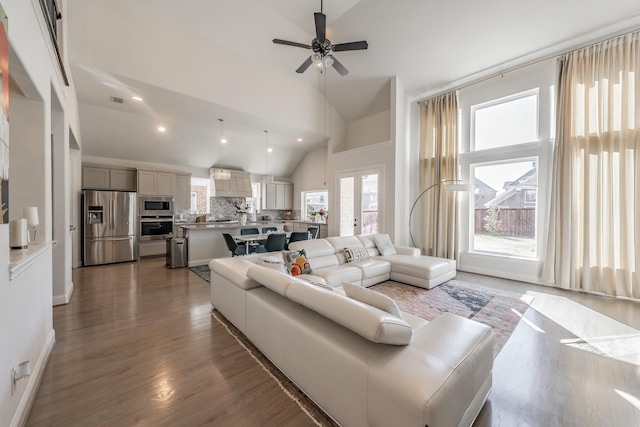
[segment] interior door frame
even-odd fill
[[[378,195],[377,226],[378,232],[383,232],[384,215],[382,207],[384,206],[384,164],[379,164],[360,168],[355,168],[336,171],[336,176],[335,183],[336,187],[337,227],[337,234],[341,236],[341,210],[342,208],[340,198],[341,190],[340,179],[348,177],[354,177],[354,193],[358,194],[354,202],[354,208],[357,225],[354,225],[353,235],[362,234],[362,191],[361,184],[363,175],[367,175],[378,174]]]

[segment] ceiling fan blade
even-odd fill
[[[298,73],[303,73],[312,63],[312,56],[311,56],[295,71]]]
[[[306,44],[289,41],[285,40],[277,39],[273,39],[273,43],[303,48],[307,49],[311,49],[311,46]]]
[[[365,50],[368,48],[368,43],[365,41],[359,41],[355,42],[351,42],[338,44],[333,45],[333,46],[332,50],[337,52],[342,51]]]
[[[314,13],[316,33],[317,40],[320,42],[324,42],[326,35],[326,16],[322,13]]]
[[[333,61],[332,67],[342,76],[346,76],[349,72],[338,60],[335,56],[331,55],[328,55]]]

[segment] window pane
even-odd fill
[[[529,142],[538,141],[538,92],[529,95],[515,97],[499,102],[494,102],[488,105],[471,107],[474,120],[474,150],[480,150],[501,147]]]
[[[327,189],[322,191],[309,191],[303,192],[303,214],[301,215],[306,215],[306,219],[310,221],[314,221],[318,212],[325,212],[325,216],[328,212],[328,193]],[[324,216],[320,219],[324,219],[327,217]]]
[[[378,230],[378,174],[374,174],[370,175],[362,175],[362,198],[361,202],[362,210],[362,228],[361,233],[365,234],[376,233]]]
[[[536,242],[535,229],[538,179],[537,166],[537,158],[533,161],[522,161],[489,165],[485,166],[479,165],[473,166],[474,182],[474,214],[471,219],[474,232],[472,249],[476,251],[490,252],[525,257],[536,257]]]
[[[353,221],[355,217],[355,186],[354,188],[355,181],[353,177],[347,177],[345,178],[341,178],[339,182],[340,200],[340,236],[350,236],[354,235]]]
[[[205,213],[210,212],[209,205],[210,183],[210,179],[197,178],[191,177],[191,211],[201,213]]]

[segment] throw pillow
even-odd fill
[[[349,282],[342,282],[342,286],[345,291],[346,296],[382,310],[401,319],[403,319],[399,308],[396,302],[387,296],[374,291]]]
[[[361,261],[370,259],[371,258],[366,248],[362,247],[345,247],[344,251],[347,262]]]
[[[384,256],[393,255],[398,254],[388,234],[377,234],[373,236],[376,246],[380,253]]]
[[[302,274],[310,274],[312,271],[310,264],[306,256],[305,250],[301,250],[297,251],[282,251],[285,263],[289,271],[292,276],[296,276]]]
[[[285,274],[290,274],[285,264],[282,255],[278,256],[271,256],[260,258],[258,264],[275,270]]]

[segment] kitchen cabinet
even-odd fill
[[[174,196],[174,193],[176,174],[168,172],[164,172],[144,170],[138,170],[138,193],[141,195],[151,195]]]
[[[190,209],[191,205],[191,174],[175,174],[175,184],[174,205],[175,209]]]
[[[107,190],[136,191],[136,169],[119,168],[95,166],[84,165],[82,168],[82,189]]]
[[[279,183],[275,182],[265,184],[266,188],[263,209],[288,210],[293,210],[293,184],[289,183]]]

